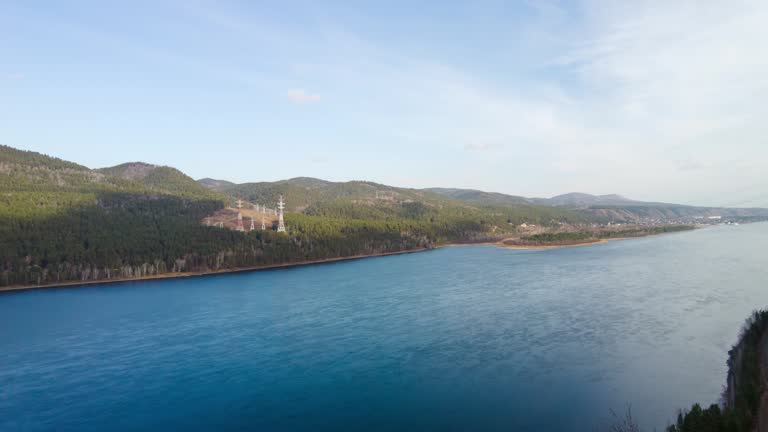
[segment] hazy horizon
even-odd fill
[[[28,3],[11,0],[0,5],[0,24],[5,31],[0,70],[0,142],[96,168],[137,160],[175,167],[194,178],[208,177],[241,183],[311,176],[332,181],[363,180],[410,188],[440,187],[473,189],[530,197],[549,197],[575,191],[597,195],[618,194],[634,200],[731,207],[768,207],[768,148],[765,144],[768,86],[768,56],[763,46],[768,39],[768,3],[757,1],[616,4],[607,0],[502,2],[351,5],[344,2],[300,2],[260,5],[238,1],[223,3],[203,0],[109,4],[93,1]]]

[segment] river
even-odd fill
[[[284,269],[203,277],[0,293],[0,431],[128,431],[143,430],[226,431],[455,430],[554,431],[605,430],[613,410],[620,414],[629,405],[644,431],[661,430],[683,408],[694,402],[715,403],[725,382],[727,351],[736,340],[742,322],[753,309],[768,305],[768,223],[718,227],[583,247],[542,250],[512,250],[489,246],[450,247],[426,252]]]

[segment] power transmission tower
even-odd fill
[[[280,197],[278,203],[278,226],[277,231],[280,232],[285,232],[286,229],[284,223],[284,211],[285,205],[282,194]]]

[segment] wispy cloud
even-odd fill
[[[23,73],[19,72],[15,72],[13,73],[9,73],[1,75],[0,76],[2,78],[6,80],[13,81],[17,81],[25,79],[25,75]]]
[[[314,156],[310,158],[309,157],[309,162],[310,162],[314,164],[324,164],[329,162],[330,160],[329,158],[322,156]]]
[[[685,159],[683,160],[674,161],[677,167],[680,171],[695,171],[704,168],[704,166],[701,162],[694,159]]]
[[[348,29],[359,27],[330,19],[314,20],[300,32],[271,25],[268,31],[239,17],[215,20],[215,24],[248,40],[267,40],[277,48],[274,59],[287,52],[284,68],[289,74],[310,76],[332,90],[343,111],[330,114],[348,129],[351,123],[366,133],[353,139],[380,137],[401,151],[420,151],[431,154],[441,145],[459,152],[493,152],[495,162],[513,161],[532,170],[498,175],[495,184],[473,185],[504,190],[507,184],[519,184],[534,172],[540,179],[525,184],[564,185],[597,193],[621,193],[640,198],[673,200],[695,186],[702,195],[727,195],[730,185],[751,180],[756,173],[768,171],[768,147],[761,140],[768,132],[761,119],[768,117],[768,60],[763,46],[768,37],[768,3],[760,0],[735,0],[731,2],[663,1],[617,3],[611,0],[586,0],[565,6],[561,1],[528,2],[535,19],[496,32],[509,40],[522,39],[527,43],[493,47],[513,61],[511,78],[489,76],[481,55],[475,63],[440,58],[440,50],[415,50]],[[296,105],[320,102],[320,95],[295,87],[285,95]],[[563,192],[555,189],[507,190],[507,192],[544,195]],[[466,172],[486,175],[488,167],[461,162]],[[761,187],[768,188],[768,178],[762,177]],[[305,63],[295,64],[297,52]],[[728,158],[734,163],[714,163]],[[325,137],[331,144],[338,137]]]
[[[120,44],[162,66],[183,64],[187,70],[205,71],[203,79],[235,85],[264,101],[279,99],[298,105],[324,104],[323,129],[287,128],[274,116],[258,132],[274,135],[312,154],[311,144],[321,146],[327,154],[343,153],[345,167],[358,166],[368,176],[392,183],[400,180],[385,164],[371,164],[371,153],[383,145],[395,155],[411,154],[399,161],[410,173],[423,169],[420,156],[441,158],[442,163],[429,166],[429,183],[496,189],[515,194],[554,195],[566,188],[596,193],[620,193],[643,199],[674,201],[681,196],[720,197],[740,193],[733,184],[753,184],[758,189],[768,189],[768,148],[763,137],[768,136],[768,104],[768,57],[763,46],[768,37],[768,3],[763,0],[736,0],[724,2],[650,0],[642,2],[530,0],[525,2],[532,13],[516,10],[521,25],[499,24],[481,14],[471,21],[454,9],[463,24],[487,27],[487,31],[425,39],[432,31],[428,17],[415,14],[403,25],[402,38],[382,37],[383,32],[368,32],[363,10],[308,6],[287,19],[269,11],[206,0],[177,3],[193,21],[193,35],[207,31],[213,46],[254,53],[247,61],[223,51],[209,58],[189,56],[175,46],[145,46],[131,40]],[[471,12],[496,14],[490,2],[466,8]],[[330,172],[341,160],[332,156],[325,165]],[[23,74],[0,74],[0,79],[24,79]],[[508,166],[514,162],[516,170],[489,169],[489,165]],[[457,166],[466,176],[455,176]]]
[[[474,151],[479,152],[488,151],[493,149],[497,147],[496,145],[486,142],[472,141],[464,144],[464,150],[469,151]]]
[[[319,94],[314,94],[306,92],[304,89],[292,89],[287,92],[287,96],[290,101],[298,104],[302,104],[318,102],[321,98]]]
[[[490,149],[491,147],[488,143],[474,142],[464,143],[464,149],[468,151],[485,151]]]

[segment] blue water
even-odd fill
[[[578,248],[526,251],[483,246],[453,247],[428,252],[290,269],[186,279],[30,291],[0,294],[0,431],[108,431],[163,430],[205,431],[474,430],[537,431],[604,430],[611,409],[621,412],[628,403],[645,430],[661,429],[682,407],[696,401],[715,403],[725,380],[727,352],[749,311],[768,304],[768,223],[708,229]]]

